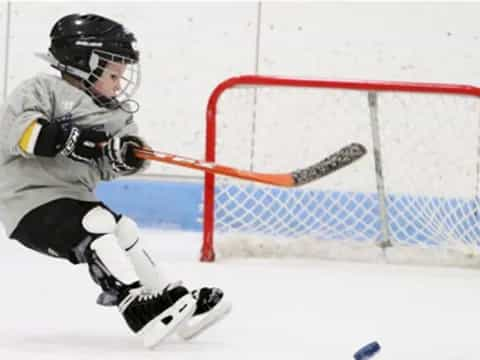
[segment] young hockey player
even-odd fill
[[[147,145],[137,134],[137,126],[132,117],[139,105],[130,98],[139,84],[139,53],[134,47],[136,40],[134,35],[117,22],[98,15],[73,14],[63,17],[51,29],[49,54],[41,56],[61,73],[61,77],[42,74],[25,81],[12,92],[0,110],[0,218],[9,236],[35,251],[69,260],[72,264],[87,263],[92,279],[103,289],[97,301],[101,305],[117,306],[131,330],[143,338],[145,346],[153,347],[175,330],[185,338],[191,338],[224,316],[231,308],[220,289],[207,287],[190,292],[180,283],[169,283],[161,275],[142,244],[137,225],[133,220],[110,209],[95,197],[94,191],[98,182],[136,173],[145,169],[148,164],[134,156],[133,148]]]

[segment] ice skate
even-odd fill
[[[153,348],[174,331],[185,321],[189,319],[196,310],[196,301],[184,286],[170,285],[161,292],[148,292],[142,287],[131,289],[118,305],[119,309],[131,330],[142,338],[144,345],[148,348]]]
[[[191,318],[181,324],[177,333],[179,336],[185,340],[189,340],[195,337],[222,319],[231,311],[232,305],[230,302],[226,300],[222,290],[218,288],[209,288],[205,287],[198,290],[192,291],[192,295],[196,302],[196,308]]]

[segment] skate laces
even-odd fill
[[[152,300],[157,297],[161,295],[159,292],[155,292],[147,290],[144,289],[137,297],[138,301],[148,301]]]
[[[144,302],[150,301],[162,294],[158,292],[148,290],[143,287],[137,287],[139,288],[130,289],[128,294],[122,301],[118,306],[120,311],[123,312],[133,301]]]
[[[142,286],[136,288],[130,289],[128,294],[122,301],[119,305],[120,312],[122,312],[135,300],[140,303],[143,302],[148,302],[153,300],[159,297],[163,297],[170,298],[169,293],[171,291],[182,285],[182,281],[178,281],[168,284],[162,291],[148,289]]]

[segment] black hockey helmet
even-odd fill
[[[116,61],[115,54],[126,59],[131,63],[136,63],[139,59],[139,55],[138,51],[134,49],[133,45],[136,41],[134,34],[126,30],[121,24],[117,22],[99,15],[91,14],[72,14],[63,17],[55,23],[50,33],[51,44],[49,50],[59,63],[68,67],[76,68],[87,73],[93,72],[91,61],[91,55],[94,50],[98,50],[102,52],[110,53],[112,57],[111,61]]]
[[[97,104],[114,108],[131,98],[138,88],[140,81],[139,53],[134,47],[136,40],[134,34],[125,29],[123,25],[115,21],[96,14],[71,14],[63,17],[55,23],[50,33],[50,41],[49,54],[38,54],[36,55],[47,61],[56,69],[82,80],[85,90]],[[114,98],[107,98],[93,91],[93,85],[101,77],[109,62],[121,63],[127,65],[121,79],[121,88]]]

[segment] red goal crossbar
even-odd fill
[[[435,93],[480,96],[480,88],[468,85],[433,83],[398,82],[386,81],[337,80],[292,78],[269,76],[245,75],[227,79],[216,86],[209,98],[206,113],[206,137],[205,162],[215,162],[216,145],[216,124],[217,104],[220,97],[225,91],[231,88],[241,86],[265,86],[288,87],[323,88],[354,90],[374,92],[396,91],[400,92]],[[215,255],[213,245],[215,198],[215,174],[205,173],[204,190],[203,241],[201,251],[201,261],[214,261]]]

